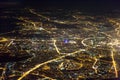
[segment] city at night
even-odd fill
[[[0,80],[120,80],[120,0],[1,0],[0,3]]]

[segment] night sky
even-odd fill
[[[120,0],[0,0],[0,5],[1,5],[0,7],[7,7],[15,5],[21,5],[26,7],[27,6],[38,8],[49,7],[47,8],[52,7],[58,8],[56,7],[63,8],[67,8],[71,9],[74,8],[92,11],[92,10],[95,11],[103,11],[101,10],[105,11],[108,10],[110,11],[118,9],[120,10]]]
[[[114,6],[112,7],[117,6],[120,4],[120,1],[118,0],[119,1],[115,0],[34,0],[36,1],[30,0],[25,0],[26,5],[27,4],[32,4],[30,5],[34,4],[37,5],[35,4],[39,5],[43,5],[48,6],[46,5],[50,6],[48,5],[52,6],[50,5],[57,6],[73,6],[71,7],[78,6],[94,6],[92,7],[99,6]]]
[[[47,6],[90,6],[88,5],[93,6],[114,6],[112,7],[117,6],[119,6],[120,4],[120,0],[0,0],[0,3],[15,3],[16,2],[22,4],[28,5],[32,5]]]

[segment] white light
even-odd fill
[[[40,27],[39,30],[44,30],[44,28]]]
[[[74,44],[76,44],[76,41],[69,41],[69,43]]]

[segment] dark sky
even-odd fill
[[[94,5],[95,4],[104,4],[102,5],[113,4],[115,7],[115,4],[119,4],[120,0],[25,0],[26,3],[33,3],[40,4],[44,4],[48,5],[46,4],[51,5],[63,5],[61,4],[69,5],[73,4],[74,5],[84,5],[87,4],[85,5],[90,4],[88,5],[92,4]],[[20,1],[21,0],[19,0],[19,1]]]
[[[61,7],[71,7],[69,8],[78,7],[83,7],[86,8],[84,7],[89,8],[98,8],[99,9],[106,8],[104,9],[108,8],[106,9],[112,8],[116,8],[120,9],[120,0],[26,0],[23,2],[27,5],[31,5],[35,6],[39,5],[37,6],[49,6],[58,7],[56,6]]]
[[[34,4],[44,4],[48,5],[46,4],[50,5],[54,5],[57,4],[55,5],[59,4],[57,5],[62,4],[66,4],[67,5],[72,4],[76,5],[83,4],[105,4],[103,5],[107,4],[111,4],[115,5],[116,4],[120,4],[120,0],[0,0],[0,2],[7,2],[5,3],[10,2],[15,2],[26,3],[31,4],[29,3]]]
[[[90,8],[88,7],[97,8],[116,8],[120,9],[120,0],[0,0],[0,3],[8,4],[9,2],[12,6],[12,3],[16,3],[19,4],[17,3],[24,5],[32,6],[37,7],[46,6],[47,7],[51,6],[56,7],[85,7]]]

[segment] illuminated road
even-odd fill
[[[120,76],[119,71],[120,73],[120,21],[119,17],[104,16],[98,15],[83,15],[85,14],[79,11],[68,11],[64,12],[64,10],[59,11],[59,9],[53,12],[51,11],[53,10],[44,11],[36,10],[38,9],[24,8],[26,9],[15,10],[19,12],[21,12],[16,16],[12,16],[12,18],[19,20],[15,23],[19,29],[15,29],[12,31],[0,34],[0,50],[1,48],[0,54],[1,52],[0,57],[3,56],[3,57],[7,55],[11,60],[7,62],[3,61],[6,59],[3,59],[0,64],[1,79],[6,80],[12,80],[10,79],[17,80],[36,80],[41,79],[39,80],[46,79],[55,80],[60,79],[60,80],[83,79],[87,79],[91,78],[96,79],[102,79],[119,78]],[[19,60],[16,61],[11,59],[11,57]],[[6,10],[1,13],[6,13],[6,16],[7,14]],[[32,55],[32,57],[27,57],[25,56],[30,56],[28,55]],[[8,12],[9,14],[9,9]]]

